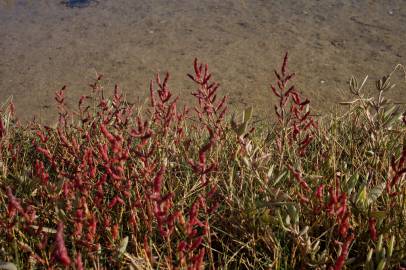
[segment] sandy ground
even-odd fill
[[[333,0],[313,1],[271,0],[99,0],[84,8],[68,8],[58,0],[0,0],[0,103],[11,95],[16,103],[18,116],[23,120],[31,119],[34,115],[51,122],[55,120],[53,95],[62,85],[68,85],[70,100],[75,100],[88,90],[87,86],[98,73],[104,74],[105,89],[112,89],[115,82],[121,87],[131,101],[141,102],[147,97],[149,80],[158,72],[171,72],[171,88],[187,104],[193,100],[189,93],[195,88],[185,74],[192,71],[192,63],[195,56],[209,64],[215,79],[220,82],[224,94],[230,95],[231,111],[254,105],[257,117],[271,117],[273,100],[269,85],[274,79],[272,70],[279,66],[285,50],[290,52],[290,70],[297,72],[296,84],[311,101],[315,112],[324,112],[332,109],[336,103],[347,98],[347,80],[352,74],[361,79],[368,74],[372,82],[380,76],[390,72],[397,63],[406,63],[406,0],[369,1]],[[406,102],[406,84],[399,73],[395,79],[399,85],[391,95],[399,102]]]

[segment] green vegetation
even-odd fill
[[[151,82],[151,96],[147,106],[138,109],[126,102],[117,86],[111,98],[107,98],[99,76],[91,86],[90,93],[82,97],[74,110],[65,103],[65,86],[55,96],[59,112],[59,122],[54,128],[32,122],[21,126],[14,119],[13,103],[5,104],[0,113],[0,259],[24,269],[231,269],[403,269],[406,265],[406,117],[399,106],[385,99],[385,93],[393,87],[390,74],[376,82],[377,95],[367,96],[364,82],[360,84],[354,77],[350,81],[350,90],[354,97],[343,114],[333,116],[328,115],[316,120],[310,113],[309,100],[305,99],[292,84],[293,74],[287,72],[287,54],[279,71],[275,71],[276,80],[269,93],[279,98],[269,124],[254,126],[251,119],[252,109],[248,108],[239,115],[227,116],[227,97],[221,97],[217,83],[213,82],[207,66],[194,62],[194,74],[188,76],[196,83],[196,105],[180,109],[168,86],[169,74],[162,80],[157,76],[155,83]]]

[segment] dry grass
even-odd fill
[[[76,109],[68,109],[65,104],[65,87],[55,93],[60,120],[54,129],[34,122],[21,126],[14,119],[12,102],[4,105],[0,114],[0,259],[14,264],[20,269],[57,269],[61,268],[84,269],[300,269],[404,269],[406,257],[406,117],[398,106],[385,99],[385,92],[391,90],[390,74],[377,82],[377,97],[364,95],[364,85],[351,78],[350,89],[354,96],[345,113],[338,115],[326,115],[316,121],[311,116],[308,102],[292,85],[293,74],[288,73],[286,56],[271,91],[280,101],[275,107],[275,121],[253,127],[251,122],[252,108],[227,120],[227,98],[220,97],[218,85],[212,79],[207,66],[195,62],[193,74],[188,76],[196,83],[196,106],[179,109],[168,85],[169,75],[152,83],[150,103],[144,108],[134,108],[124,100],[117,87],[108,99],[99,76],[92,85],[88,95],[82,97]]]

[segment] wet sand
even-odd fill
[[[50,122],[55,120],[53,95],[62,85],[68,85],[70,101],[74,101],[88,90],[87,85],[96,77],[96,73],[104,74],[105,90],[111,90],[116,82],[126,94],[130,101],[141,102],[147,97],[149,80],[158,72],[170,71],[171,76],[170,87],[187,104],[193,100],[190,94],[194,87],[193,83],[187,78],[186,73],[191,72],[193,59],[197,57],[209,64],[214,77],[221,85],[222,92],[230,96],[231,111],[254,105],[257,117],[271,117],[274,100],[268,85],[274,80],[273,69],[279,66],[285,50],[290,52],[290,70],[297,72],[296,85],[311,101],[315,112],[323,112],[331,110],[337,102],[348,99],[347,80],[352,74],[361,79],[368,74],[372,84],[375,79],[390,72],[397,63],[406,64],[406,1],[342,1],[334,0],[312,1],[277,0],[225,0],[219,1],[195,0],[100,0],[82,8],[68,8],[59,1],[43,0],[0,0],[0,102],[12,95],[17,108],[18,116],[24,120],[31,119],[34,115]],[[406,102],[406,85],[400,74],[394,77],[398,86],[390,95],[399,102]]]

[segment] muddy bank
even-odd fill
[[[352,73],[360,78],[367,74],[373,79],[390,72],[396,63],[406,63],[406,1],[298,1],[288,0],[280,1],[254,0],[198,1],[182,0],[168,1],[98,0],[82,6],[71,7],[64,2],[47,0],[32,1],[22,0],[0,0],[0,98],[2,102],[11,94],[17,106],[18,115],[23,119],[29,119],[34,115],[52,122],[53,93],[63,85],[68,85],[70,97],[74,100],[87,91],[87,86],[98,73],[105,74],[105,89],[111,89],[116,82],[133,102],[142,101],[147,95],[148,83],[157,71],[171,71],[171,87],[187,103],[193,99],[190,95],[193,85],[185,74],[191,71],[194,57],[209,63],[215,77],[221,84],[223,92],[230,95],[231,111],[250,105],[255,105],[257,115],[270,115],[273,99],[268,85],[273,79],[272,69],[279,65],[285,51],[290,51],[290,69],[297,72],[296,85],[310,98],[316,111],[328,111],[347,94],[346,81]],[[398,75],[399,86],[391,95],[399,101],[406,102],[406,85]]]

